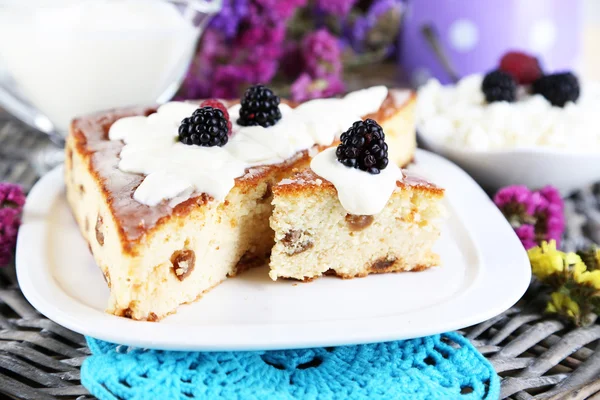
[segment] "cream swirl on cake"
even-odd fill
[[[153,206],[166,199],[178,199],[175,203],[186,200],[193,192],[207,193],[221,202],[234,185],[234,180],[245,173],[246,164],[234,157],[224,147],[205,147],[184,145],[177,140],[179,125],[182,119],[190,115],[197,109],[196,105],[179,102],[172,102],[159,107],[157,112],[146,117],[140,116],[119,119],[110,127],[109,136],[110,140],[122,140],[125,144],[120,155],[119,169],[125,172],[137,173],[147,175],[134,194],[134,199],[143,204]]]
[[[372,119],[356,121],[341,137],[341,144],[336,148],[327,149],[313,158],[310,167],[314,173],[332,183],[336,189],[340,203],[349,214],[358,215],[376,215],[383,210],[397,186],[397,181],[403,180],[403,174],[398,166],[388,162],[387,146],[382,128]]]
[[[138,116],[119,119],[109,129],[110,140],[121,140],[126,144],[120,154],[119,170],[146,175],[144,180],[134,193],[134,199],[143,205],[154,206],[166,200],[173,206],[198,193],[206,193],[218,201],[223,201],[235,183],[235,179],[244,175],[249,167],[282,163],[301,151],[310,149],[317,145],[330,146],[352,122],[379,109],[389,92],[383,85],[351,93],[341,99],[320,99],[307,102],[293,109],[285,104],[278,105],[282,117],[272,126],[242,126],[237,124],[240,113],[240,105],[234,105],[228,109],[233,126],[231,137],[224,146],[206,147],[182,144],[178,140],[179,123],[198,109],[196,104],[177,102],[168,103],[158,108],[157,112],[148,116]]]
[[[349,214],[358,215],[376,215],[383,210],[397,186],[396,182],[403,179],[403,173],[397,165],[391,164],[377,175],[373,175],[361,170],[347,167],[342,164],[337,160],[334,147],[325,150],[313,158],[310,166],[312,171],[321,177],[331,182],[336,188],[341,205]]]

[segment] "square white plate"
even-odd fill
[[[436,248],[444,265],[423,272],[375,275],[360,279],[344,280],[333,277],[326,277],[307,283],[282,280],[275,282],[269,280],[267,267],[256,268],[226,281],[193,304],[181,306],[177,313],[157,323],[129,320],[104,313],[109,292],[100,270],[95,264],[69,210],[64,193],[63,168],[58,168],[41,179],[28,196],[18,240],[16,264],[19,282],[23,292],[32,305],[49,318],[74,331],[107,341],[147,348],[207,351],[277,349],[344,345],[412,338],[458,329],[484,321],[506,310],[522,296],[530,281],[530,265],[525,251],[511,227],[488,197],[468,175],[452,163],[434,154],[418,150],[414,170],[447,189],[446,202],[450,214]]]

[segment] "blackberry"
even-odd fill
[[[514,102],[516,98],[517,85],[515,79],[509,74],[499,70],[495,70],[485,75],[481,88],[485,96],[487,102],[490,103],[500,101]]]
[[[203,101],[200,103],[200,107],[210,107],[221,110],[223,112],[224,116],[227,121],[228,131],[229,135],[233,134],[232,133],[232,125],[228,111],[225,105],[220,101],[216,99],[208,99]]]
[[[573,73],[565,72],[564,73],[560,73],[543,76],[535,81],[532,86],[533,93],[540,94],[548,100],[553,106],[563,107],[569,101],[575,102],[579,98],[580,92],[580,86],[577,78]]]
[[[280,99],[268,88],[262,85],[256,85],[247,89],[241,100],[241,107],[237,124],[243,126],[252,126],[259,125],[263,127],[268,127],[276,124],[281,118],[281,113],[279,109]]]
[[[179,141],[187,145],[195,145],[207,147],[220,146],[224,146],[228,140],[228,131],[227,120],[221,110],[210,107],[201,107],[194,111],[190,117],[183,119],[179,127],[178,136],[179,134]]]
[[[385,169],[388,164],[388,147],[385,141],[385,135],[380,125],[375,121],[371,119],[367,119],[364,121],[357,121],[345,132],[341,136],[341,142],[336,151],[336,155],[339,162],[349,167],[357,168],[372,174],[379,174],[381,170]]]

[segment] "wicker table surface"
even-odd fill
[[[588,328],[574,329],[564,322],[541,315],[539,311],[543,296],[538,286],[534,284],[518,304],[503,314],[476,326],[468,328],[462,331],[490,361],[503,379],[501,398],[518,399],[600,399],[600,325],[596,324]],[[89,352],[83,337],[52,322],[37,312],[25,299],[19,289],[13,267],[0,269],[0,398],[35,399],[93,399],[79,382],[80,366]],[[38,178],[39,165],[48,159],[36,156],[37,151],[53,146],[46,137],[25,127],[0,110],[0,181],[18,182],[28,190]],[[600,242],[600,187],[590,187],[566,200],[567,224],[566,247],[571,249],[591,241]]]

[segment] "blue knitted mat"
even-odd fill
[[[456,332],[416,339],[364,345],[297,350],[242,352],[217,352],[211,353],[146,350],[117,345],[87,337],[92,356],[85,360],[81,372],[81,383],[95,396],[102,400],[191,399],[418,399],[497,399],[499,395],[499,379],[489,362],[464,338]]]

